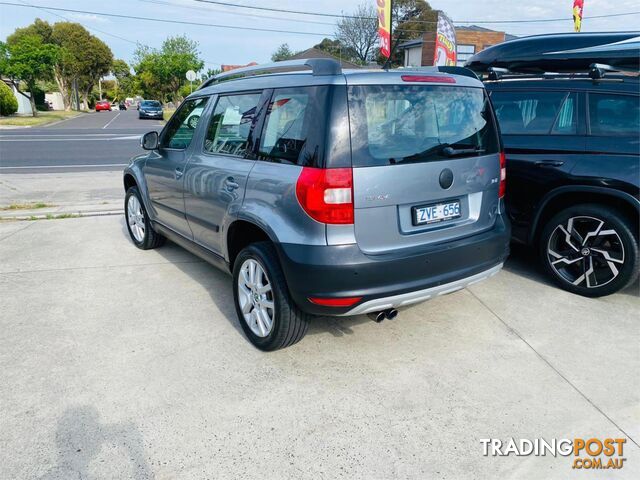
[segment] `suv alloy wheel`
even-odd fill
[[[638,239],[634,234],[631,222],[612,208],[598,205],[578,205],[562,211],[549,221],[543,230],[540,242],[540,255],[546,270],[562,288],[573,293],[589,297],[597,297],[610,294],[626,287],[637,278],[639,266],[638,255]]]

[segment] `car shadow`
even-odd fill
[[[102,423],[98,412],[93,406],[76,406],[65,411],[58,421],[55,438],[57,454],[56,464],[39,479],[44,480],[64,480],[74,478],[91,478],[95,475],[93,463],[105,447],[111,451],[116,446],[120,451],[119,459],[128,459],[132,479],[146,479],[153,478],[153,473],[146,459],[143,438],[137,426],[130,422]]]
[[[168,240],[164,246],[156,250],[168,263],[172,263],[184,273],[197,282],[206,290],[218,310],[240,335],[245,336],[235,311],[231,276]],[[522,245],[514,244],[511,249],[511,254],[505,265],[504,269],[510,272],[553,288],[557,288],[541,269],[537,257],[532,249]],[[342,337],[354,334],[354,327],[372,321],[365,315],[351,317],[312,317],[307,335],[323,334],[328,333],[335,337]],[[638,282],[618,294],[626,295],[639,296]],[[132,245],[123,215],[121,225],[123,234]],[[181,257],[182,261],[176,261],[176,257]],[[214,314],[212,310],[212,319]]]

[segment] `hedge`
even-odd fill
[[[3,81],[0,81],[0,115],[7,116],[16,113],[18,109],[18,103],[11,88]]]

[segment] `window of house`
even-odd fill
[[[589,93],[589,118],[591,133],[593,135],[614,135],[623,136],[632,135],[637,136],[640,131],[640,99],[636,96],[623,95],[601,94]]]
[[[247,94],[221,96],[218,100],[208,128],[204,146],[205,152],[215,154],[225,154],[239,156],[244,156],[246,149],[251,128],[255,118],[258,105],[261,96],[260,92]]]
[[[457,53],[457,62],[458,66],[463,66],[468,59],[475,54],[476,49],[475,45],[463,44],[458,44],[456,49]]]

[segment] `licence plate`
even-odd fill
[[[449,202],[425,206],[415,207],[412,208],[413,214],[413,225],[421,225],[437,223],[452,220],[460,217],[461,215],[460,201],[455,200]]]

